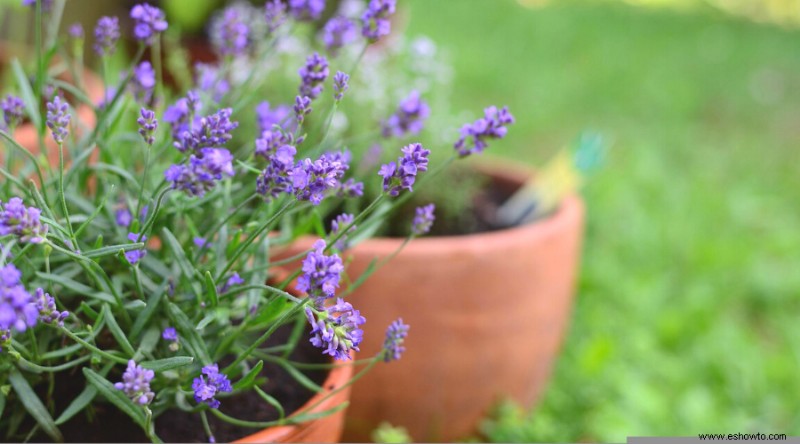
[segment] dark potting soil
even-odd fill
[[[86,410],[59,427],[67,442],[149,442],[143,431],[126,415],[99,395],[90,415]],[[315,394],[302,386],[285,370],[278,365],[265,362],[260,375],[268,380],[260,387],[279,401],[288,415],[297,410]],[[209,442],[199,415],[176,410],[170,410],[155,418],[156,434],[165,442]],[[255,392],[250,391],[240,395],[229,397],[221,397],[220,411],[234,418],[250,421],[270,421],[279,419],[276,409],[262,400]],[[85,381],[81,371],[60,373],[56,377],[56,390],[53,397],[57,412],[61,412],[84,389]],[[221,420],[209,413],[207,417],[217,442],[228,442],[241,438],[259,430],[234,426]],[[330,361],[306,340],[301,339],[295,350],[290,356],[290,360],[307,363],[324,363]],[[285,343],[291,331],[291,326],[284,326],[277,330],[262,346],[267,347]],[[328,370],[310,370],[302,372],[317,385],[321,385],[328,374]],[[35,436],[32,442],[50,441],[47,435],[40,434]],[[109,379],[113,381],[121,379],[121,370],[115,374],[110,374]],[[33,424],[27,427],[22,426],[19,430],[30,430]]]

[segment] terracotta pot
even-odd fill
[[[37,129],[29,121],[15,129],[13,136],[16,141],[35,155],[40,155],[41,151],[39,146]],[[82,80],[86,96],[95,104],[103,99],[103,81],[91,71],[84,69],[82,75]],[[73,101],[75,107],[71,125],[72,129],[82,127],[93,128],[96,122],[96,115],[91,106]],[[58,146],[49,134],[49,130],[46,130],[45,141],[46,155],[51,168],[59,168],[59,157]],[[11,58],[11,51],[0,42],[0,65]],[[60,79],[72,83],[73,79],[68,71]],[[94,151],[89,161],[96,161],[98,152]],[[4,156],[0,156],[0,167],[4,161]],[[31,178],[38,182],[38,178],[32,176]],[[42,117],[44,118],[44,107]]]
[[[315,442],[339,442],[343,429],[346,409],[342,409],[334,414],[310,421],[295,425],[290,425],[267,428],[236,441],[236,443],[292,442],[310,443]],[[340,366],[332,369],[329,375],[322,385],[325,390],[315,395],[292,416],[302,413],[316,413],[330,409],[347,401],[350,395],[350,386],[344,389],[315,406],[319,401],[332,391],[346,384],[352,376],[353,366]]]
[[[369,278],[349,299],[367,319],[361,351],[368,356],[381,350],[385,327],[400,316],[410,327],[407,350],[400,361],[376,367],[354,387],[344,437],[348,441],[366,441],[381,421],[406,427],[416,441],[453,441],[475,433],[479,421],[495,403],[505,396],[530,406],[543,391],[569,321],[583,230],[584,207],[580,198],[573,196],[566,199],[556,214],[538,222],[505,230],[461,236],[420,238],[413,241],[392,261]],[[404,239],[376,238],[359,244],[348,253],[353,259],[347,270],[351,277],[360,275],[374,258],[387,257],[399,247]],[[503,188],[517,189],[531,174],[511,165],[502,164],[478,168]],[[290,255],[311,247],[312,239],[302,239],[292,246]]]

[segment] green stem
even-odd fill
[[[244,252],[261,234],[272,226],[287,209],[294,205],[297,201],[293,199],[276,212],[276,213],[254,233],[247,238],[237,250],[228,262],[225,267],[215,280],[215,283],[219,285],[224,278],[226,274],[233,266],[238,259]]]
[[[354,219],[352,222],[342,229],[340,229],[337,235],[327,243],[325,250],[326,252],[332,248],[340,238],[347,234],[350,229],[355,226],[368,216],[386,196],[386,195],[382,193],[363,211],[356,217]]]
[[[116,356],[104,351],[93,345],[85,341],[64,327],[59,328],[64,334],[83,346],[85,348],[100,355],[101,356],[107,359],[120,364],[127,364],[128,359],[121,357]]]
[[[207,232],[212,235],[219,232],[222,226],[232,219],[239,211],[250,203],[250,202],[258,197],[256,194],[253,194],[244,201],[233,210],[229,215],[210,230]],[[203,246],[199,248],[196,254],[194,259],[194,263],[197,263],[205,250],[207,249],[210,242],[206,242]]]
[[[10,143],[12,147],[13,147],[19,151],[30,160],[34,165],[36,169],[37,176],[39,180],[39,186],[41,187],[43,198],[48,203],[46,191],[44,185],[45,183],[42,172],[37,159],[30,151],[23,147],[17,142],[13,138],[10,134],[3,130],[0,130],[0,135]]]
[[[60,201],[65,219],[65,223],[70,234],[70,238],[77,249],[77,241],[73,230],[67,205],[64,188],[64,162],[63,143],[59,143],[59,189]]]
[[[164,96],[163,89],[163,81],[161,51],[161,36],[162,35],[158,34],[155,39],[152,45],[152,61],[154,68],[156,72],[157,79],[156,86],[156,93],[157,99],[159,98],[163,100]]]

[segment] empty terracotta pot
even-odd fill
[[[301,443],[309,443],[338,442],[342,434],[346,408],[333,414],[310,421],[295,425],[290,425],[267,428],[236,441],[238,443],[294,442]],[[346,384],[352,376],[353,366],[340,366],[332,369],[329,375],[322,385],[325,390],[317,394],[299,409],[297,413],[317,413],[333,408],[347,401],[350,394],[350,387],[345,388],[317,405],[315,405],[332,391]]]
[[[384,338],[384,329],[399,316],[410,326],[406,352],[399,361],[377,366],[353,387],[344,436],[345,441],[369,441],[371,432],[383,421],[407,428],[415,441],[452,441],[474,434],[479,421],[495,403],[505,396],[530,406],[543,391],[569,321],[583,230],[584,208],[580,197],[573,196],[566,199],[559,210],[549,218],[530,224],[499,231],[451,237],[425,237],[414,240],[396,257],[367,280],[348,300],[367,318],[361,356],[368,356],[380,351]],[[404,239],[378,238],[360,243],[347,253],[353,257],[347,272],[352,278],[359,276],[373,259],[391,255]],[[500,186],[510,191],[519,188],[532,173],[507,164],[477,168]],[[310,248],[313,239],[301,239],[293,245],[289,255]]]

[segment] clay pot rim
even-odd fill
[[[341,365],[332,368],[327,377],[321,385],[324,390],[316,394],[287,418],[291,418],[300,413],[316,413],[333,408],[339,403],[337,395],[348,392],[348,388],[330,397],[312,409],[310,408],[331,392],[330,386],[335,390],[346,384],[352,377],[353,365]],[[292,437],[306,428],[323,417],[297,424],[269,427],[243,437],[233,442],[240,443],[283,442],[293,442]],[[351,362],[355,359],[354,352],[350,352]]]

